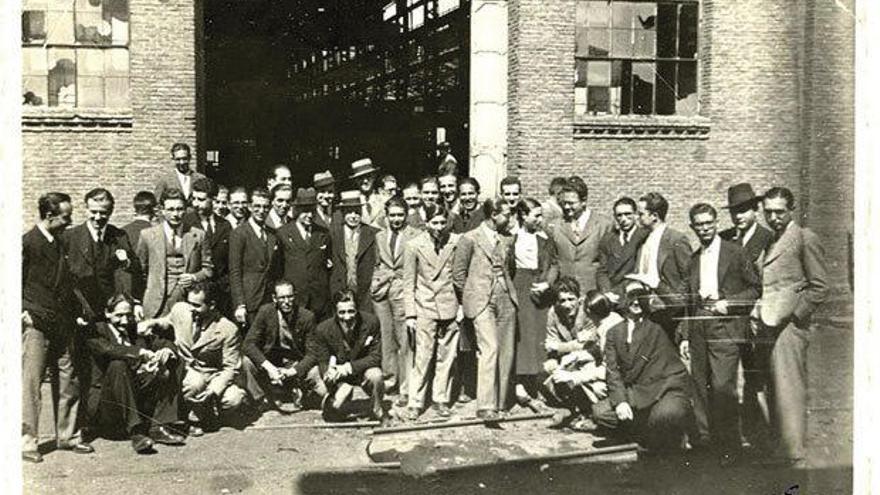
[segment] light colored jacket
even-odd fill
[[[496,255],[506,257],[512,240],[511,236],[500,235],[498,249],[494,249],[482,225],[462,235],[455,253],[453,269],[453,279],[456,289],[461,292],[462,304],[465,316],[472,319],[479,315],[490,303],[494,279],[493,264],[497,263],[504,267],[504,278],[507,290],[513,303],[517,306],[516,289],[511,278],[508,264],[506,259],[495,260]]]
[[[168,286],[166,259],[167,242],[163,223],[142,230],[139,238],[136,253],[143,268],[146,272],[146,285],[143,297],[143,305],[145,317],[154,318],[166,313],[170,308],[166,307],[166,302],[169,296],[175,288]],[[205,234],[202,230],[193,228],[182,234],[181,249],[184,260],[184,272],[192,274],[198,282],[209,280],[213,273],[213,265],[210,246],[205,238]]]
[[[791,222],[778,240],[769,246],[761,264],[763,275],[763,286],[762,295],[758,305],[761,319],[765,325],[773,327],[786,325],[792,318],[797,327],[806,328],[809,324],[810,317],[819,305],[827,299],[828,287],[824,250],[814,232]]]
[[[438,255],[435,251],[434,242],[429,233],[423,232],[407,244],[404,256],[404,267],[403,284],[405,313],[406,317],[418,317],[436,320],[450,320],[457,316],[459,305],[453,282],[453,262],[458,244],[462,236],[458,234],[451,234],[446,244]]]
[[[406,225],[399,233],[398,242],[399,246],[395,254],[392,254],[390,246],[390,229],[385,229],[377,232],[375,241],[376,255],[375,266],[371,286],[371,296],[374,301],[393,300],[402,300],[404,296],[403,286],[404,266],[404,252],[409,242],[420,234],[419,230]]]
[[[600,242],[604,235],[613,229],[612,221],[607,217],[593,210],[588,220],[582,230],[576,233],[560,217],[547,232],[556,245],[560,273],[567,274],[576,278],[581,286],[581,291],[585,293],[590,290],[597,288],[597,271],[599,264],[599,248]]]

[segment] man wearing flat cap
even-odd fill
[[[370,296],[370,290],[375,264],[376,251],[373,246],[378,229],[362,222],[363,202],[361,191],[351,190],[341,192],[339,205],[343,221],[332,225],[330,231],[331,256],[330,293],[334,294],[344,289],[348,289],[356,293],[358,306],[362,311],[373,312]]]
[[[352,171],[350,177],[360,192],[363,204],[362,219],[363,223],[379,227],[379,222],[384,213],[384,206],[385,198],[375,190],[375,181],[378,169],[374,167],[372,160],[369,158],[364,158],[351,163]]]
[[[313,223],[329,231],[331,225],[335,222],[341,223],[341,215],[334,209],[336,200],[336,196],[335,179],[330,171],[328,170],[313,175],[313,186],[316,191],[316,198],[317,204],[313,218]]]
[[[289,282],[295,287],[298,294],[299,303],[310,310],[320,321],[329,316],[329,275],[330,237],[329,232],[324,228],[315,224],[314,218],[317,202],[315,188],[299,188],[293,203],[293,221],[282,227],[276,233],[280,243],[283,256],[283,279]]]

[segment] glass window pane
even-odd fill
[[[631,29],[633,26],[633,20],[634,4],[627,2],[614,2],[612,5],[612,27],[618,29]]]
[[[634,50],[633,52],[635,57],[644,58],[655,58],[655,43],[656,37],[654,31],[637,31],[634,33],[635,39]]]
[[[609,97],[609,109],[610,113],[617,115],[621,114],[622,109],[623,85],[624,79],[623,74],[625,62],[623,61],[613,61],[611,64],[611,75]]]
[[[72,8],[68,10],[49,10],[47,13],[47,42],[58,44],[72,44],[74,41],[74,33],[73,12]],[[70,8],[72,4],[67,3]]]
[[[627,60],[619,61],[619,74],[621,86],[620,105],[620,115],[627,115],[632,113],[632,108],[631,104],[632,98],[632,62]]]
[[[601,0],[599,1],[592,1],[588,2],[586,14],[587,20],[587,26],[592,28],[594,27],[601,28],[608,27],[609,23],[609,6],[607,1]]]
[[[76,89],[75,85],[76,69],[74,49],[48,49],[48,106],[74,107],[76,103]]]
[[[386,4],[383,8],[383,20],[386,21],[396,16],[397,12],[396,5],[396,0],[394,0]]]
[[[680,8],[679,25],[679,57],[684,58],[695,58],[697,51],[698,10],[696,5],[682,5]]]
[[[409,19],[410,29],[415,29],[421,27],[424,23],[424,6],[420,6],[413,8],[409,13]]]
[[[22,47],[23,76],[41,76],[45,77],[48,73],[47,60],[47,52],[45,48],[41,47]]]
[[[76,51],[77,59],[78,75],[89,76],[100,76],[104,75],[104,58],[105,56],[102,50],[98,49],[80,49]]]
[[[111,34],[109,23],[104,23],[102,16],[102,4],[100,0],[75,0],[75,18],[76,22],[75,29],[76,41],[84,43],[97,44],[106,44],[110,42]]]
[[[594,57],[608,57],[610,52],[609,41],[609,31],[602,29],[588,30],[588,50],[587,55]]]
[[[43,11],[47,10],[48,4],[47,0],[23,0],[22,5],[22,11]]]
[[[613,57],[621,57],[630,58],[634,56],[633,31],[628,29],[627,29],[625,30],[616,30],[612,31],[612,49],[611,53]]]
[[[589,61],[587,69],[587,86],[610,86],[611,82],[611,77],[610,73],[611,67],[611,62],[593,61]]]
[[[654,80],[654,63],[634,63],[632,66],[632,109],[634,114],[649,114],[653,113]]]
[[[657,53],[657,57],[676,57],[677,26],[677,6],[673,4],[658,4],[658,11],[656,31]]]
[[[439,15],[443,15],[446,13],[458,8],[460,5],[460,0],[438,0],[437,8]]]
[[[650,30],[654,28],[656,24],[657,8],[657,3],[637,3],[633,5],[633,10],[632,14],[633,18],[633,28],[638,29]]]
[[[675,114],[676,108],[676,97],[675,84],[676,62],[658,62],[657,66],[656,83],[656,114],[661,115],[670,115]]]
[[[25,43],[45,41],[46,37],[46,15],[45,11],[22,11],[22,41]]]
[[[33,106],[42,106],[47,104],[48,84],[47,76],[23,76],[22,95],[23,93],[23,104]]]
[[[129,92],[129,79],[126,77],[109,77],[105,79],[105,106],[111,108],[130,107]]]
[[[587,87],[575,87],[575,115],[582,115],[586,113],[587,109]]]
[[[696,115],[698,111],[697,82],[697,67],[696,62],[683,62],[678,65],[678,90],[676,108],[676,113],[680,115]]]
[[[576,56],[586,56],[588,53],[588,30],[584,25],[580,24],[576,24],[575,29],[575,50]]]
[[[77,106],[82,107],[99,108],[104,106],[104,96],[103,77],[85,76],[81,75],[77,77]]]
[[[584,60],[576,60],[575,65],[575,87],[586,87],[587,81],[587,68],[588,62]]]
[[[609,87],[593,86],[589,86],[587,90],[587,112],[593,114],[605,114],[609,113]]]

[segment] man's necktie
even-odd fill
[[[208,238],[212,238],[214,234],[214,230],[212,226],[211,220],[210,219],[206,221],[206,231],[205,229]]]
[[[304,234],[304,240],[308,243],[310,240],[312,234],[311,231],[311,226],[307,226],[303,228]]]
[[[201,320],[201,315],[195,312],[194,311],[192,319],[193,323],[192,324],[192,337],[193,335],[192,341],[194,345],[199,339],[202,331]]]
[[[399,232],[395,230],[391,230],[390,241],[390,252],[393,254],[391,255],[396,257],[396,248]]]

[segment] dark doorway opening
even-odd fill
[[[470,20],[468,0],[338,0],[250,1],[210,0],[205,4],[204,71],[205,147],[210,158],[207,171],[221,184],[250,186],[263,185],[269,169],[278,162],[290,165],[297,186],[310,184],[313,173],[328,169],[337,177],[346,177],[351,161],[370,156],[383,172],[394,174],[402,184],[436,170],[435,145],[440,140],[449,141],[460,164],[460,173],[467,174],[468,141]]]

